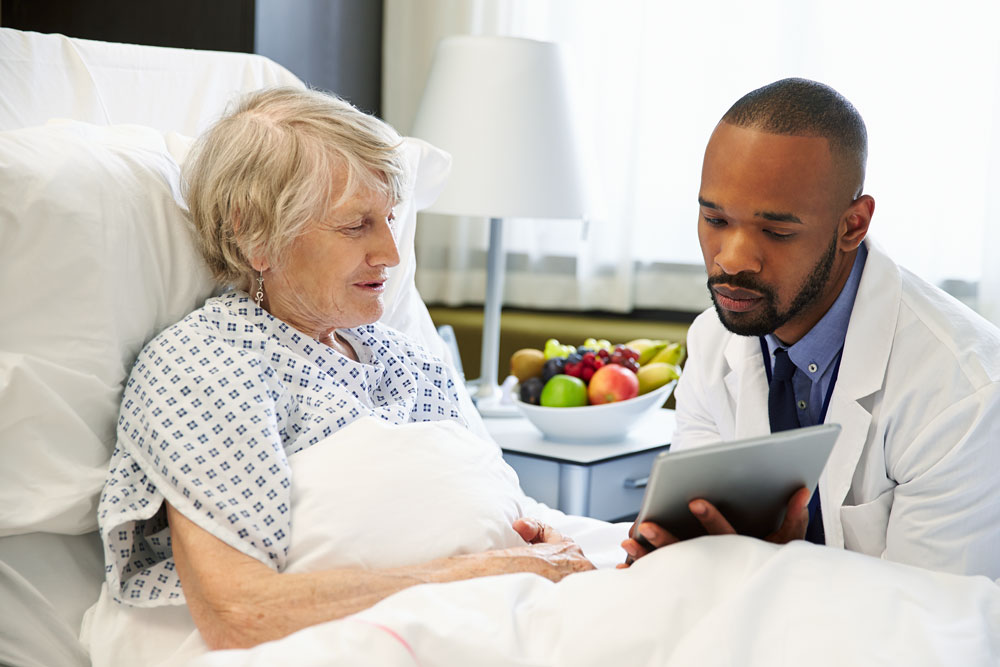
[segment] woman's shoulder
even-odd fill
[[[147,347],[166,341],[201,339],[219,339],[232,345],[236,345],[238,340],[254,333],[255,328],[250,318],[255,307],[248,295],[233,290],[217,296],[209,297],[204,304],[158,334]]]
[[[215,348],[230,349],[241,352],[253,348],[252,340],[263,336],[251,319],[255,306],[248,295],[238,292],[226,292],[218,296],[209,297],[205,303],[162,331],[145,345],[139,357],[170,355],[201,345],[210,345]]]

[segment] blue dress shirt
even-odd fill
[[[849,277],[837,299],[820,321],[796,343],[787,348],[774,334],[766,334],[765,338],[771,357],[770,362],[773,369],[775,350],[780,347],[786,347],[790,359],[796,366],[792,381],[798,412],[800,426],[808,426],[820,423],[824,417],[823,411],[825,399],[842,351],[857,291],[867,256],[867,250],[863,243],[859,248]]]

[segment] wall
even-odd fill
[[[256,15],[255,52],[268,57],[286,67],[312,87],[334,92],[367,112],[380,115],[381,99],[382,1],[375,0],[256,0]]]
[[[381,115],[382,0],[168,0],[0,0],[0,26],[105,41],[226,51],[256,52],[280,63],[313,87],[337,93],[366,111]]]
[[[2,26],[11,28],[48,33],[59,33],[72,37],[104,41],[187,48],[245,52],[251,52],[253,47],[254,11],[253,0],[142,0],[2,0]]]

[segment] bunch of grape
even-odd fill
[[[511,358],[511,374],[517,376],[520,382],[519,395],[521,401],[536,405],[541,404],[542,391],[555,376],[561,376],[560,383],[573,378],[573,382],[586,389],[597,371],[611,364],[618,364],[637,374],[639,366],[639,351],[623,344],[613,345],[608,340],[588,338],[580,347],[562,344],[556,339],[547,340],[543,350],[531,349],[518,350]]]
[[[623,366],[634,372],[638,373],[639,367],[639,352],[632,348],[626,346],[622,344],[617,344],[610,354],[609,363],[616,364]]]
[[[583,382],[588,383],[596,370],[605,365],[606,361],[597,355],[598,354],[585,348],[580,348],[578,351],[568,356],[567,358],[563,373],[580,378]],[[598,352],[605,352],[605,357],[609,356],[606,350],[599,350]]]

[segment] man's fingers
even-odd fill
[[[689,509],[701,523],[709,535],[734,534],[737,533],[722,514],[710,503],[702,499],[697,499],[689,502]]]
[[[635,539],[648,551],[675,543],[678,541],[671,533],[655,523],[651,522],[644,522],[638,526],[638,534]]]
[[[621,545],[628,555],[626,562],[619,567],[626,567],[636,560],[661,547],[675,543],[679,540],[669,532],[653,522],[644,522],[638,526],[637,530],[633,530],[632,536],[624,540]]]
[[[808,506],[811,495],[808,489],[804,487],[796,492],[789,501],[783,523],[776,532],[766,538],[770,542],[782,544],[798,539],[804,538],[809,519]]]

